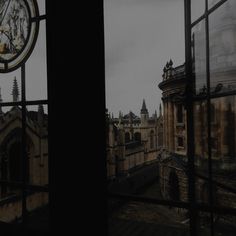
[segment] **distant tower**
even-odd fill
[[[19,91],[17,81],[15,76],[13,83],[12,96],[13,94],[13,102],[18,102],[19,100]]]
[[[147,124],[147,123],[149,116],[148,111],[146,107],[145,101],[143,98],[143,102],[141,112],[141,124]]]
[[[119,111],[119,122],[118,125],[120,129],[122,127],[123,129],[123,119],[121,111]]]
[[[131,140],[133,140],[134,136],[133,124],[133,120],[132,113],[130,110],[129,115],[129,124],[131,136]]]

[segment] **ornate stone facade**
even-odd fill
[[[124,176],[128,176],[136,170],[140,168],[144,165],[147,165],[157,161],[157,158],[162,149],[163,143],[163,118],[161,108],[160,106],[159,117],[157,117],[157,112],[150,118],[144,99],[142,107],[140,114],[140,118],[136,116],[131,112],[126,115],[119,114],[119,118],[114,118],[107,115],[107,173],[108,179],[112,179]]]
[[[26,126],[26,136],[27,158],[26,172],[27,184],[39,186],[48,186],[48,121],[47,114],[44,113],[43,105],[38,105],[38,111],[27,111]],[[20,107],[16,106],[12,107],[9,111],[4,112],[0,102],[0,177],[2,181],[21,182],[23,173],[22,168],[22,111]],[[0,193],[0,221],[9,222],[21,217],[22,211],[22,190],[14,186],[8,186],[1,182]],[[28,191],[27,202],[27,209],[30,211],[47,204],[48,202],[48,193],[35,193]],[[19,93],[16,79],[15,78],[12,93],[14,102],[19,101]]]

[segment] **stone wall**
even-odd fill
[[[18,198],[20,197],[10,197],[12,198],[12,202],[10,198],[9,199],[5,199],[0,201],[0,221],[6,222],[10,222],[16,219],[16,218],[20,218],[22,214],[22,203],[21,199]],[[44,206],[48,204],[48,193],[35,193],[27,197],[27,209],[28,211],[32,211],[40,207]]]

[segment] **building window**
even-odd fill
[[[177,146],[180,147],[184,147],[184,141],[183,137],[177,137]]]
[[[183,123],[183,108],[181,104],[178,104],[177,107],[177,114],[176,112],[177,116],[177,123]]]
[[[6,1],[0,0],[1,9],[0,56],[0,88],[0,128],[0,161],[1,165],[0,182],[0,212],[0,222],[19,224],[27,228],[31,215],[39,209],[44,209],[45,214],[45,227],[48,227],[48,221],[49,191],[49,172],[48,131],[49,106],[48,93],[48,54],[49,50],[48,46],[49,40],[47,33],[48,19],[46,8],[47,4],[45,0],[16,0]],[[6,202],[3,201],[3,196]]]
[[[174,146],[173,134],[174,126],[162,131],[170,137],[167,143],[171,146],[169,152],[161,167],[162,180],[161,187],[164,194],[155,203],[162,205],[164,203],[172,208],[177,206],[181,211],[186,213],[189,230],[187,234],[194,236],[206,233],[213,236],[227,234],[224,228],[232,232],[228,233],[234,236],[235,230],[231,231],[227,225],[235,226],[236,208],[235,202],[236,200],[235,176],[236,170],[235,148],[236,100],[235,71],[236,65],[235,60],[236,56],[235,37],[235,16],[236,0],[201,0],[197,1],[185,0],[185,54],[184,75],[181,79],[186,80],[186,98],[185,103],[186,111],[187,133],[186,137],[176,136],[176,143],[178,147],[184,147],[184,140],[186,144],[186,155],[184,156],[173,152]],[[175,123],[183,123],[185,118],[182,105],[176,105]],[[123,199],[144,202],[148,202],[152,200],[124,194]],[[172,125],[172,117],[163,122]],[[231,104],[228,106],[226,97],[231,98]],[[195,109],[198,103],[202,104],[200,109]],[[167,161],[170,161],[170,169],[167,168]],[[214,153],[213,149],[222,149]],[[197,155],[198,151],[203,155]],[[186,199],[182,198],[185,193]]]

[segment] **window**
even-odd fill
[[[32,216],[36,217],[37,213],[43,210],[45,219],[45,230],[48,230],[49,186],[49,164],[48,141],[48,124],[49,112],[48,87],[47,49],[48,37],[46,34],[47,28],[46,11],[47,13],[45,0],[12,0],[10,1],[0,0],[0,12],[2,29],[0,33],[0,100],[0,213],[0,222],[19,224],[27,228],[30,227]],[[35,227],[42,227],[38,225]]]
[[[166,89],[172,96],[163,99],[165,109],[164,113],[172,112],[170,116],[165,115],[163,135],[165,148],[169,150],[162,157],[164,161],[158,163],[159,183],[158,188],[160,195],[154,199],[149,197],[147,192],[136,196],[132,190],[115,195],[113,192],[112,197],[138,202],[161,205],[166,210],[165,206],[173,208],[171,212],[183,218],[183,222],[187,222],[188,235],[194,236],[199,235],[235,235],[228,225],[235,226],[236,206],[236,190],[235,186],[236,160],[235,142],[236,138],[235,124],[236,100],[235,70],[236,66],[235,23],[236,16],[235,12],[236,4],[235,0],[184,0],[185,12],[185,63],[182,67],[185,71],[184,78],[186,82],[185,89],[184,105],[176,105],[175,118],[173,112],[174,96],[171,91]],[[177,147],[183,147],[186,141],[186,154],[175,153],[175,141],[172,137],[177,137]],[[183,110],[186,109],[186,131],[181,127],[175,127],[174,122],[183,123],[184,119]],[[163,87],[175,80],[163,80]],[[133,202],[131,202],[129,210],[133,208]],[[122,217],[128,212],[124,210]],[[151,134],[150,136],[150,148],[151,146]],[[174,132],[179,132],[177,136]],[[168,61],[167,68],[170,65]]]
[[[183,109],[181,104],[178,104],[177,107],[177,123],[183,123]]]
[[[177,146],[180,147],[184,147],[184,144],[183,137],[177,137]]]

